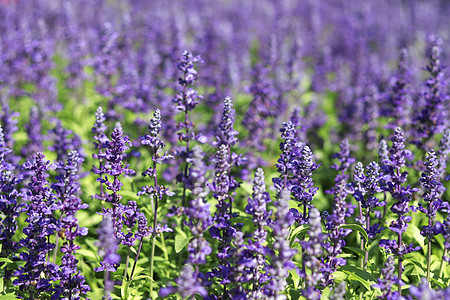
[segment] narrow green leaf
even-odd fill
[[[346,224],[341,226],[342,229],[349,229],[357,231],[362,235],[365,240],[366,241],[370,240],[369,239],[367,234],[365,230],[360,225],[354,224]]]
[[[298,288],[300,281],[300,277],[298,273],[295,269],[290,269],[289,272],[291,274],[293,282],[294,282],[294,288],[297,289],[298,289]]]
[[[175,237],[175,252],[178,253],[184,249],[184,248],[189,242],[191,238],[189,237],[184,236],[177,234]]]
[[[355,254],[360,257],[364,257],[365,253],[363,249],[362,251],[360,248],[350,246],[346,246],[342,248],[345,250],[349,250],[347,252],[349,251]]]
[[[347,281],[351,282],[352,281],[361,283],[366,289],[370,291],[372,289],[371,286],[376,283],[375,279],[371,274],[364,270],[358,267],[345,265],[339,269],[348,275]]]
[[[4,286],[4,280],[2,276],[0,279],[0,292],[3,292]]]
[[[92,251],[90,250],[82,249],[78,249],[76,253],[91,260],[93,260],[97,261],[98,259],[97,255]]]
[[[309,229],[309,225],[302,225],[300,226],[295,228],[291,233],[290,237],[291,245],[297,236],[301,239],[308,233]]]
[[[9,264],[9,263],[13,263],[14,262],[7,258],[0,258],[0,262],[5,262]]]

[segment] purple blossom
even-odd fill
[[[377,297],[380,299],[389,300],[393,300],[402,299],[398,291],[393,291],[393,286],[397,284],[401,285],[405,284],[395,275],[395,262],[393,256],[388,256],[386,261],[385,266],[381,271],[381,277],[384,277],[378,279],[378,283],[371,286],[380,289],[383,295]]]
[[[408,66],[408,52],[406,48],[401,49],[397,67],[397,72],[393,78],[392,90],[388,98],[388,115],[393,118],[390,124],[386,127],[393,130],[398,127],[409,128],[411,121],[411,117],[412,95],[411,97],[412,90],[410,86],[411,76]]]
[[[448,116],[445,108],[449,101],[450,97],[447,88],[447,83],[445,69],[441,60],[441,47],[444,42],[440,39],[435,39],[432,43],[429,55],[430,62],[427,66],[427,70],[430,74],[430,78],[426,82],[426,90],[423,95],[425,102],[425,106],[415,120],[417,125],[417,136],[423,140],[417,142],[418,144],[424,146],[427,151],[432,146],[428,144],[434,135],[437,134],[442,133],[447,126],[447,120]]]
[[[17,219],[20,215],[20,213],[24,212],[26,204],[17,202],[21,194],[17,189],[18,185],[21,181],[21,179],[14,176],[12,172],[15,168],[5,160],[5,156],[11,151],[6,146],[4,139],[2,127],[0,125],[0,210],[2,217],[0,220],[0,240],[2,244],[1,254],[7,257],[17,251],[19,247],[18,243],[12,239],[17,230],[18,226]],[[9,277],[11,274],[9,270],[6,270],[6,277]]]
[[[437,151],[438,161],[438,166],[439,178],[441,178],[445,177],[447,165],[448,159],[449,161],[450,149],[450,128],[447,128],[444,132]]]
[[[325,279],[323,273],[319,270],[322,266],[321,257],[323,252],[321,244],[326,240],[326,235],[322,231],[320,212],[315,207],[311,207],[309,214],[308,223],[310,227],[308,232],[309,240],[301,242],[302,248],[304,252],[303,261],[304,266],[309,269],[311,273],[302,272],[302,276],[305,280],[306,288],[302,291],[302,295],[308,299],[315,300],[320,300],[321,294],[319,288],[319,284]]]
[[[298,161],[295,159],[301,156],[300,152],[303,144],[295,138],[295,133],[296,131],[291,121],[287,121],[289,122],[284,122],[282,128],[280,129],[281,137],[283,140],[280,144],[280,148],[281,152],[280,157],[277,161],[278,163],[276,164],[277,170],[281,175],[281,177],[273,179],[274,184],[277,189],[281,189],[285,188],[290,190],[292,185],[292,181],[295,175],[295,170],[294,161]]]
[[[438,233],[433,223],[437,212],[444,208],[448,208],[448,203],[443,202],[440,196],[441,194],[441,189],[442,185],[439,181],[439,175],[437,169],[438,164],[438,160],[433,150],[427,153],[425,165],[426,169],[424,173],[422,173],[420,180],[424,188],[424,193],[421,195],[426,204],[426,207],[422,206],[422,204],[419,204],[418,210],[426,214],[429,221],[428,226],[424,226],[421,233],[425,238],[430,239]]]
[[[117,253],[118,249],[118,245],[115,236],[115,229],[112,221],[110,215],[104,215],[101,223],[97,231],[99,240],[96,244],[99,249],[98,253],[104,260],[100,262],[101,266],[94,269],[96,273],[97,272],[105,271],[104,294],[105,299],[111,299],[110,296],[111,292],[114,288],[114,282],[110,278],[110,272],[116,272],[118,266],[120,262],[120,257]]]
[[[60,250],[64,254],[61,259],[60,274],[60,286],[57,295],[68,298],[75,299],[81,299],[80,294],[84,294],[91,289],[85,282],[85,278],[80,272],[77,267],[77,260],[75,256],[75,251],[81,248],[73,242],[77,237],[87,235],[88,229],[79,227],[75,214],[78,210],[85,209],[89,206],[82,202],[78,195],[80,190],[80,186],[78,173],[78,166],[83,160],[75,150],[69,153],[66,164],[59,166],[58,170],[59,174],[55,179],[57,182],[52,185],[52,189],[56,192],[56,197],[61,201],[61,211],[62,215],[60,219],[61,225],[59,232],[59,237],[65,241]]]
[[[255,173],[255,177],[253,183],[253,189],[252,198],[248,198],[248,204],[245,209],[246,213],[252,216],[253,223],[256,227],[252,235],[254,242],[248,246],[248,249],[251,253],[250,262],[251,260],[251,276],[249,280],[252,283],[253,289],[250,293],[249,297],[253,299],[258,299],[263,297],[263,289],[260,288],[266,281],[268,276],[264,273],[267,266],[265,255],[266,253],[264,245],[266,243],[267,235],[267,231],[265,228],[269,223],[272,212],[268,212],[266,205],[271,201],[270,196],[266,191],[265,178],[263,170],[259,167]]]
[[[169,285],[168,287],[162,288],[159,293],[159,297],[166,297],[172,294],[177,293],[183,298],[188,298],[193,297],[197,294],[205,298],[208,294],[207,291],[201,284],[200,278],[198,276],[198,269],[194,270],[190,264],[185,264],[182,269],[180,273],[180,277],[174,281],[178,286]]]
[[[270,274],[272,278],[270,282],[267,286],[269,296],[274,297],[277,299],[285,299],[285,296],[280,295],[286,288],[287,284],[286,280],[289,275],[288,270],[296,267],[292,261],[292,257],[296,254],[296,250],[291,248],[289,242],[289,228],[295,221],[294,217],[289,210],[290,191],[284,189],[278,192],[278,201],[274,203],[277,209],[275,213],[275,219],[270,225],[273,230],[272,235],[274,239],[273,250],[271,253],[272,258],[270,268]]]
[[[32,159],[23,164],[22,169],[30,171],[33,174],[23,198],[27,203],[27,217],[26,222],[29,224],[22,230],[27,237],[20,239],[20,246],[26,248],[27,252],[22,252],[19,256],[21,260],[25,261],[25,265],[20,267],[14,274],[17,278],[13,283],[17,286],[21,286],[19,294],[23,297],[30,299],[39,298],[42,293],[49,292],[54,290],[54,282],[60,279],[57,265],[46,260],[47,256],[52,249],[56,246],[49,242],[49,238],[60,229],[60,225],[57,219],[53,216],[53,212],[61,207],[48,185],[47,176],[47,171],[53,167],[49,161],[45,161],[45,156],[41,153],[37,153]],[[41,272],[46,275],[43,278]]]
[[[336,153],[332,155],[332,158],[337,158],[338,162],[336,163],[331,167],[339,172],[335,179],[335,182],[339,182],[342,180],[347,181],[349,177],[346,173],[350,167],[356,160],[350,156],[350,146],[348,140],[343,140],[340,145],[340,152]]]
[[[303,213],[295,213],[300,216],[297,220],[298,224],[305,224],[307,217],[307,211],[311,206],[311,202],[314,196],[317,192],[318,188],[312,186],[314,185],[312,176],[314,171],[321,165],[315,164],[314,160],[313,155],[309,147],[305,145],[301,150],[301,156],[294,158],[293,165],[294,165],[295,177],[292,181],[291,191],[295,199],[298,203],[298,207],[303,206]]]
[[[55,152],[57,156],[56,160],[60,163],[64,163],[67,158],[68,153],[72,150],[76,150],[81,156],[81,140],[79,136],[74,133],[70,130],[63,127],[60,121],[58,121],[54,128],[49,131],[50,137],[53,143],[49,148],[49,150]]]
[[[374,239],[376,234],[381,232],[382,228],[379,228],[379,224],[370,225],[371,213],[374,213],[375,208],[386,205],[386,202],[379,199],[374,195],[382,191],[380,184],[381,175],[379,174],[380,168],[376,162],[371,162],[367,167],[366,173],[361,162],[358,162],[355,167],[353,184],[354,188],[353,196],[358,202],[359,210],[360,214],[357,220],[362,225],[369,236],[369,239]]]
[[[124,163],[125,152],[132,146],[128,137],[123,135],[123,132],[120,127],[116,127],[111,135],[111,140],[103,144],[103,148],[104,152],[99,153],[98,157],[102,159],[104,163],[100,165],[100,168],[94,170],[94,174],[99,174],[102,176],[96,180],[103,183],[111,193],[104,195],[105,201],[112,204],[112,208],[104,208],[102,215],[110,215],[115,231],[115,237],[119,243],[130,245],[136,240],[131,233],[125,234],[121,231],[125,222],[132,222],[134,225],[126,224],[128,228],[133,227],[137,220],[137,207],[133,201],[130,201],[128,206],[120,204],[122,197],[119,193],[123,185],[119,178],[122,175],[132,175],[136,172],[128,167],[130,166]],[[129,209],[135,211],[130,213]]]
[[[344,237],[351,233],[351,229],[344,229],[340,226],[345,224],[345,218],[352,216],[354,207],[346,202],[346,200],[348,193],[347,185],[345,181],[341,180],[334,189],[334,200],[332,213],[326,217],[326,227],[329,239],[323,243],[323,248],[329,253],[323,260],[323,265],[320,270],[324,275],[324,279],[321,285],[326,286],[333,285],[334,281],[332,275],[337,269],[340,266],[346,265],[346,259],[338,256],[342,251],[342,249],[346,244]]]
[[[25,125],[25,129],[27,133],[28,137],[28,142],[26,146],[21,149],[21,155],[26,158],[30,158],[35,153],[43,150],[43,138],[41,132],[42,128],[41,121],[39,114],[39,111],[37,107],[33,106],[30,111],[30,115],[29,122]]]
[[[188,248],[189,254],[187,262],[195,266],[206,263],[206,257],[211,254],[212,250],[208,241],[204,238],[203,233],[214,223],[210,215],[210,206],[207,202],[206,196],[209,193],[205,190],[206,180],[205,176],[206,172],[206,167],[203,162],[204,154],[202,150],[199,146],[195,146],[192,151],[192,157],[187,160],[192,164],[190,171],[189,178],[192,185],[192,198],[186,211],[186,214],[189,219],[186,224],[191,230],[193,237],[189,243]]]

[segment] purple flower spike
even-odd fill
[[[185,264],[182,269],[180,273],[180,277],[174,281],[179,285],[177,286],[170,285],[165,288],[161,288],[159,295],[161,297],[166,297],[177,292],[183,299],[187,299],[193,297],[197,294],[205,298],[208,294],[207,291],[201,284],[201,282],[198,276],[198,270],[194,270],[190,264]]]
[[[104,260],[100,262],[101,266],[94,269],[97,272],[105,271],[104,294],[105,299],[111,299],[110,296],[111,293],[114,288],[114,282],[110,278],[110,272],[116,272],[118,266],[120,262],[120,256],[117,254],[118,248],[117,240],[115,238],[115,231],[111,217],[108,215],[104,215],[101,223],[97,231],[99,237],[99,241],[95,244],[99,247],[99,254]]]
[[[283,189],[278,193],[278,200],[275,204],[277,210],[275,213],[275,220],[270,224],[273,230],[272,235],[274,240],[270,272],[272,278],[267,287],[268,289],[269,296],[274,297],[277,299],[285,299],[286,297],[280,294],[286,289],[287,284],[286,280],[289,275],[288,270],[296,267],[292,261],[292,257],[296,254],[297,251],[291,248],[289,242],[289,227],[293,224],[295,220],[289,209],[290,191]]]
[[[329,240],[322,244],[324,248],[329,254],[325,257],[323,261],[323,267],[321,270],[324,275],[324,279],[322,285],[325,286],[334,285],[332,274],[336,271],[339,266],[343,266],[347,263],[345,259],[336,257],[342,252],[342,248],[346,245],[344,238],[352,231],[348,229],[342,229],[341,226],[345,224],[345,218],[352,216],[354,207],[351,205],[347,204],[346,200],[348,193],[346,182],[341,180],[334,189],[334,201],[332,214],[328,215],[326,218],[326,228],[328,231]]]
[[[306,288],[302,291],[302,295],[308,299],[315,300],[320,300],[321,294],[319,289],[319,285],[324,279],[324,275],[320,270],[322,265],[321,260],[322,253],[323,253],[321,244],[326,239],[326,235],[323,234],[322,230],[320,212],[314,207],[310,209],[308,223],[310,225],[308,233],[309,237],[309,241],[302,241],[301,243],[304,253],[303,264],[312,272],[310,273],[302,272],[302,277],[305,278]]]
[[[81,248],[73,242],[78,236],[85,236],[88,232],[88,228],[80,228],[75,215],[78,210],[85,209],[89,206],[83,203],[79,197],[80,185],[78,179],[78,166],[83,160],[75,150],[69,153],[66,164],[61,165],[58,169],[59,175],[55,178],[57,183],[53,184],[52,188],[56,193],[57,198],[61,201],[61,210],[62,214],[61,221],[61,228],[58,235],[65,241],[60,250],[64,254],[61,260],[60,273],[60,286],[57,294],[62,297],[70,298],[76,300],[81,298],[80,294],[84,294],[91,289],[85,282],[85,278],[80,272],[77,267],[77,260],[75,256],[75,251]]]
[[[381,271],[381,278],[379,278],[377,284],[372,285],[372,287],[381,289],[382,295],[377,297],[380,299],[389,300],[395,300],[402,299],[398,291],[393,291],[393,286],[397,284],[403,285],[403,283],[395,274],[395,264],[393,256],[388,256],[385,266]]]
[[[439,161],[438,166],[439,178],[442,179],[446,176],[445,172],[447,167],[447,163],[449,159],[450,151],[450,128],[447,128],[444,132],[443,136],[439,144],[439,147],[436,154],[437,154]]]
[[[253,255],[251,259],[252,260],[251,275],[250,281],[253,287],[253,291],[249,291],[251,299],[259,299],[263,297],[263,289],[260,287],[264,284],[267,277],[263,270],[267,267],[265,256],[266,253],[264,245],[266,243],[267,233],[265,227],[269,222],[269,218],[272,212],[267,212],[266,205],[271,201],[270,196],[266,191],[265,178],[263,170],[259,167],[255,173],[255,177],[253,183],[253,191],[252,198],[248,198],[248,204],[245,209],[246,212],[252,216],[253,222],[256,228],[253,234],[254,243],[249,246],[249,249]]]
[[[447,83],[445,69],[442,63],[441,58],[442,47],[443,42],[441,39],[437,39],[432,42],[431,49],[429,58],[430,62],[427,69],[430,74],[430,78],[426,82],[426,90],[422,97],[425,99],[425,106],[416,119],[417,127],[417,137],[423,139],[416,142],[426,150],[431,149],[432,145],[429,144],[434,135],[437,134],[442,133],[448,125],[447,121],[448,117],[447,110],[445,108],[450,98],[447,88]]]
[[[410,117],[412,104],[411,94],[412,92],[410,85],[411,75],[408,69],[408,52],[405,48],[400,50],[400,55],[398,63],[397,72],[393,79],[394,83],[392,87],[392,92],[388,99],[389,109],[388,115],[394,119],[392,121],[386,128],[394,130],[397,127],[409,128],[411,121]]]
[[[202,150],[199,146],[194,146],[192,153],[192,157],[188,160],[192,165],[189,178],[192,185],[192,193],[193,197],[187,210],[186,213],[189,219],[187,225],[191,230],[193,237],[188,246],[189,256],[187,262],[193,265],[205,264],[206,258],[212,251],[210,244],[203,236],[203,234],[213,223],[212,217],[210,215],[210,206],[206,201],[207,192],[205,189],[206,181],[205,177],[206,171],[206,167],[203,162],[204,154]]]
[[[314,185],[312,176],[314,171],[320,166],[315,164],[312,152],[308,146],[304,146],[301,151],[301,156],[294,159],[293,163],[295,172],[295,180],[292,180],[293,184],[291,188],[291,191],[296,201],[299,202],[298,207],[303,206],[303,213],[298,213],[299,217],[297,219],[298,224],[305,224],[307,217],[307,211],[311,206],[311,202],[314,196],[317,192],[318,188],[312,186]]]
[[[0,219],[0,239],[2,246],[1,255],[7,257],[16,253],[19,248],[19,246],[17,242],[12,239],[17,230],[18,226],[17,219],[21,213],[25,211],[26,205],[25,203],[19,203],[18,198],[22,195],[17,189],[18,184],[21,182],[21,179],[14,176],[13,173],[14,167],[5,160],[5,156],[12,151],[7,148],[4,139],[2,127],[0,125],[0,213],[2,217]],[[5,269],[5,277],[8,278],[11,276],[11,271]]]
[[[49,242],[50,237],[61,228],[57,219],[53,215],[53,211],[60,209],[60,205],[56,201],[55,196],[48,185],[47,176],[47,171],[54,167],[50,162],[45,160],[45,156],[41,153],[37,153],[32,160],[25,163],[22,167],[23,170],[27,170],[33,174],[29,183],[27,191],[23,196],[24,200],[27,201],[27,219],[28,225],[23,230],[26,237],[20,240],[20,245],[28,250],[22,253],[18,256],[26,263],[13,274],[18,277],[13,283],[21,287],[19,293],[22,297],[29,299],[34,299],[39,298],[42,293],[53,291],[55,281],[59,280],[58,266],[46,260],[48,253],[56,246]]]

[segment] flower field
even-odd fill
[[[448,65],[450,61],[450,1],[332,0],[328,1],[264,0],[259,1],[153,0],[9,0],[0,2],[0,300],[17,299],[370,299],[450,299],[450,90]]]

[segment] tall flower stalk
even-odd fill
[[[50,242],[50,237],[56,233],[60,228],[58,220],[54,217],[53,212],[61,207],[51,190],[47,177],[47,171],[54,166],[50,162],[45,160],[45,156],[41,153],[37,153],[33,158],[22,166],[22,169],[32,172],[31,182],[29,182],[27,192],[22,196],[27,203],[27,219],[28,225],[23,230],[26,237],[20,240],[20,246],[25,247],[28,252],[23,252],[18,256],[26,263],[13,274],[18,277],[13,283],[20,288],[19,295],[26,299],[39,299],[43,294],[53,290],[55,282],[60,279],[58,266],[50,261],[48,257],[55,245]]]
[[[381,201],[374,195],[382,191],[379,181],[381,177],[379,173],[380,169],[379,165],[375,162],[371,162],[368,166],[365,173],[364,167],[360,161],[356,165],[354,175],[354,191],[353,195],[361,209],[358,221],[363,227],[369,237],[369,241],[364,241],[367,243],[375,238],[377,234],[381,233],[382,229],[378,224],[371,225],[371,213],[374,213],[375,208],[386,205],[386,201]],[[364,259],[361,257],[361,267],[365,269],[368,259],[368,249],[364,250],[364,242],[361,242],[361,249],[365,252]]]
[[[171,285],[160,290],[159,295],[162,297],[175,293],[177,293],[184,298],[194,297],[197,293],[204,297],[207,295],[207,291],[202,285],[202,279],[205,276],[199,271],[199,266],[205,264],[207,256],[211,254],[212,250],[211,246],[208,241],[204,238],[204,232],[212,225],[213,221],[210,212],[210,206],[207,202],[206,197],[208,193],[205,188],[206,182],[205,173],[206,175],[206,167],[203,161],[205,155],[200,146],[195,146],[192,150],[191,157],[188,159],[192,166],[189,173],[189,186],[192,191],[192,199],[189,204],[189,208],[185,211],[188,218],[186,224],[190,229],[193,236],[188,245],[188,250],[189,254],[184,267],[180,273],[180,277],[174,280],[178,285],[175,287]]]
[[[269,222],[269,218],[272,212],[267,212],[267,204],[271,201],[270,196],[266,191],[264,171],[260,168],[255,171],[255,176],[253,182],[253,189],[252,198],[248,198],[248,204],[245,209],[246,212],[252,216],[252,220],[256,228],[252,235],[254,242],[249,248],[253,254],[250,281],[252,284],[252,289],[248,296],[251,299],[261,299],[263,296],[263,284],[268,280],[268,276],[265,271],[267,265],[265,257],[266,251],[265,246],[267,239],[267,231],[265,227]]]
[[[177,80],[180,86],[180,90],[173,101],[173,102],[177,104],[176,109],[180,111],[184,112],[184,121],[178,123],[177,127],[179,131],[179,140],[186,142],[185,150],[182,150],[179,154],[180,158],[184,161],[184,165],[182,173],[178,174],[177,180],[183,184],[182,207],[186,207],[186,188],[189,168],[187,160],[190,154],[190,140],[199,140],[200,142],[204,142],[204,137],[193,132],[194,125],[189,119],[188,114],[201,102],[198,100],[203,99],[203,96],[199,95],[197,91],[192,88],[193,85],[197,79],[197,72],[194,68],[194,63],[199,62],[203,62],[200,56],[193,56],[191,52],[185,50],[179,60],[177,67],[182,73],[181,77]]]
[[[424,188],[423,199],[426,204],[424,208],[420,203],[418,208],[421,212],[425,213],[428,219],[428,225],[423,226],[421,233],[426,239],[428,242],[427,265],[427,282],[430,282],[432,242],[433,237],[439,233],[434,223],[437,211],[444,207],[448,207],[448,204],[442,202],[440,190],[442,185],[439,180],[439,173],[437,169],[438,165],[438,160],[433,150],[427,153],[425,165],[426,169],[422,175],[420,181]]]
[[[418,249],[410,245],[405,245],[402,241],[402,234],[407,230],[408,224],[411,220],[411,216],[406,215],[409,211],[409,204],[411,200],[413,192],[418,191],[408,186],[402,186],[407,181],[408,171],[400,171],[405,165],[406,157],[410,156],[410,151],[405,148],[405,138],[402,130],[398,127],[394,132],[392,139],[391,137],[392,146],[389,150],[389,159],[383,167],[388,178],[384,183],[383,189],[391,194],[393,198],[396,202],[392,205],[391,210],[394,213],[398,215],[397,220],[392,221],[389,228],[397,234],[398,238],[397,240],[381,240],[380,245],[398,257],[398,278],[401,279],[403,267],[402,262],[404,255]],[[400,296],[401,296],[401,287],[399,283],[398,287]]]
[[[161,164],[165,160],[174,158],[166,152],[161,154],[160,151],[165,148],[165,144],[159,137],[162,130],[160,110],[156,110],[153,115],[155,117],[150,120],[149,129],[149,133],[143,137],[141,143],[149,147],[152,154],[152,165],[141,175],[153,178],[153,186],[146,186],[142,187],[138,195],[147,195],[152,199],[153,215],[153,229],[151,230],[152,240],[152,247],[150,261],[150,275],[151,279],[150,284],[150,295],[152,294],[153,288],[153,274],[154,256],[156,239],[157,235],[165,231],[173,231],[167,227],[163,227],[157,224],[157,219],[158,205],[163,196],[163,195],[170,196],[175,194],[163,186],[158,185],[158,181],[157,164]],[[142,245],[143,239],[141,239],[136,259],[130,277],[132,278],[136,264]]]

